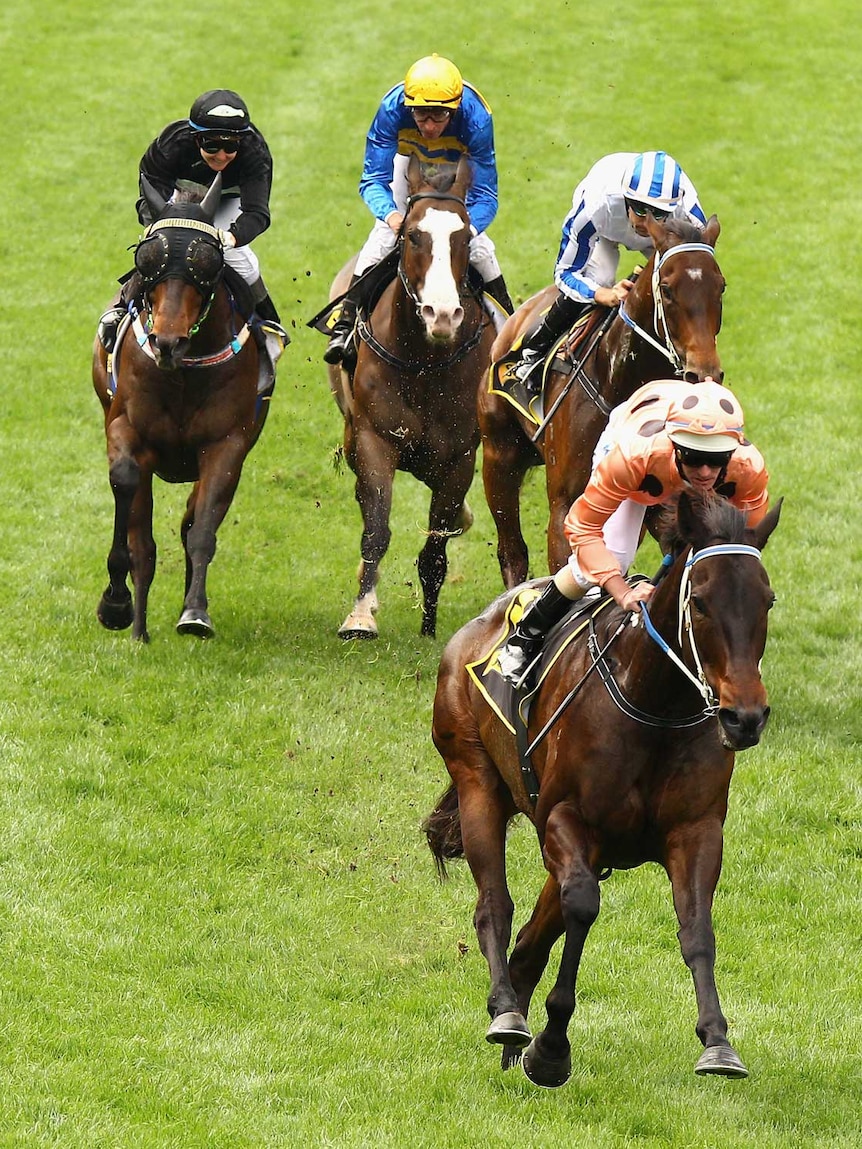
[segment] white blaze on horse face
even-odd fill
[[[420,315],[425,323],[428,336],[433,339],[453,339],[463,318],[463,309],[460,303],[458,288],[452,269],[451,248],[451,236],[464,228],[463,220],[454,212],[430,208],[418,224],[419,229],[428,233],[431,238],[431,259],[419,297],[421,304]]]
[[[688,275],[693,281],[699,281],[703,279],[703,269],[699,268],[690,268],[686,270]]]

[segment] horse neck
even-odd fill
[[[642,619],[637,627],[627,627],[612,654],[617,664],[616,678],[629,701],[641,709],[658,717],[675,717],[695,713],[702,704],[701,695],[647,631]],[[680,556],[659,584],[648,606],[651,624],[670,648],[692,669],[689,650],[682,652],[678,643],[680,589],[685,567],[686,556]]]
[[[600,394],[612,408],[623,401],[648,380],[670,376],[673,372],[671,365],[664,356],[617,315],[595,353],[595,370],[600,386]],[[655,255],[648,262],[625,301],[626,314],[642,329],[659,342],[663,342],[655,330],[652,280]]]

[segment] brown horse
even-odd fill
[[[224,262],[221,240],[212,222],[222,186],[219,175],[201,202],[167,202],[147,183],[144,190],[155,220],[135,250],[138,291],[133,291],[128,332],[110,358],[98,337],[94,346],[93,383],[104,410],[110,483],[115,499],[114,535],[107,563],[110,580],[98,606],[97,617],[109,630],[133,626],[134,639],[147,641],[147,596],[155,573],[156,547],[152,530],[152,476],[174,483],[194,482],[182,522],[181,535],[186,557],[185,599],[177,631],[209,638],[215,631],[207,610],[206,577],[216,546],[216,532],[234,498],[245,458],[261,431],[270,404],[258,401],[259,352],[223,281]],[[131,572],[134,600],[126,582]]]
[[[391,540],[389,521],[395,472],[408,471],[432,490],[427,538],[417,560],[423,595],[421,634],[435,635],[438,599],[447,569],[447,539],[467,529],[473,519],[464,500],[472,481],[479,438],[475,399],[496,331],[482,304],[480,293],[467,283],[471,223],[464,203],[470,177],[469,163],[462,159],[447,191],[426,181],[417,158],[413,156],[408,169],[409,201],[399,240],[398,276],[383,290],[367,322],[360,321],[358,354],[352,370],[329,366],[330,385],[344,418],[344,454],[356,477],[355,493],[363,517],[358,597],[338,633],[343,638],[377,638],[377,583],[380,563]],[[333,300],[347,289],[355,258],[336,277],[330,295]]]
[[[721,325],[724,280],[713,251],[721,226],[713,214],[702,231],[683,221],[658,222],[648,215],[646,219],[655,251],[602,339],[590,351],[573,381],[569,371],[550,369],[544,395],[545,411],[550,412],[556,402],[560,404],[537,439],[537,426],[502,396],[483,387],[479,397],[478,413],[483,447],[483,478],[486,496],[498,533],[498,557],[504,584],[511,589],[528,576],[528,551],[520,523],[520,491],[527,469],[544,462],[550,512],[547,542],[548,566],[552,575],[566,563],[569,554],[562,524],[571,505],[584,489],[591,471],[593,452],[611,410],[649,380],[669,377],[669,361],[674,372],[693,382],[723,377],[715,341]],[[525,302],[505,324],[492,348],[492,372],[519,337],[533,328],[559,291],[549,286]]]
[[[534,808],[526,788],[515,737],[464,669],[490,651],[501,633],[509,592],[450,639],[442,658],[434,707],[433,738],[453,781],[423,827],[442,874],[447,859],[466,856],[479,890],[474,925],[491,974],[488,1041],[502,1044],[504,1069],[522,1056],[526,1076],[545,1087],[564,1084],[572,1067],[567,1028],[575,1006],[575,982],[587,934],[599,911],[599,881],[613,869],[659,862],[670,877],[682,955],[692,974],[698,1006],[697,1033],[705,1048],[695,1071],[745,1077],[746,1069],[729,1043],[714,978],[715,942],[710,909],[721,866],[723,829],[735,752],[757,744],[770,712],[759,670],[773,594],[759,553],[779,520],[780,503],[750,532],[742,514],[722,499],[679,499],[675,531],[688,550],[679,554],[635,628],[615,605],[594,615],[588,639],[579,633],[553,661],[530,708],[526,738],[539,794]],[[520,811],[534,821],[549,877],[507,963],[513,908],[505,873],[506,823]],[[547,999],[547,1026],[533,1039],[526,1022],[530,1001],[557,938],[566,935],[558,977]]]

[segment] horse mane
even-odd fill
[[[182,188],[177,188],[171,198],[171,202],[175,204],[198,204],[203,200],[205,193],[205,189],[184,187]]]
[[[703,242],[703,233],[702,228],[686,220],[673,217],[668,217],[664,222],[665,231],[676,236],[682,241],[680,242]]]
[[[699,549],[711,541],[742,543],[746,535],[746,515],[725,498],[713,492],[682,492],[676,504],[665,507],[659,516],[658,525],[658,537],[664,553],[676,557],[689,547]]]

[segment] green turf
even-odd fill
[[[400,7],[364,0],[339,8],[274,2],[268,6],[5,2],[0,18],[5,136],[0,184],[0,352],[4,369],[0,592],[0,1146],[446,1147],[855,1149],[862,1139],[860,1064],[860,631],[858,221],[859,12],[846,0],[657,7],[643,2],[472,5],[446,0]],[[581,968],[570,1084],[556,1092],[539,1091],[484,1043],[487,972],[471,927],[475,887],[463,865],[441,886],[418,828],[446,781],[428,733],[436,670],[445,639],[501,589],[490,518],[477,480],[474,531],[451,544],[436,641],[420,640],[416,567],[428,495],[407,475],[396,481],[392,546],[382,568],[378,643],[343,645],[334,634],[354,595],[360,524],[349,473],[333,465],[341,430],[320,358],[324,339],[303,324],[325,302],[330,278],[365,237],[371,221],[356,192],[365,130],[381,95],[419,55],[435,50],[454,58],[495,109],[502,207],[491,232],[516,299],[547,284],[574,185],[596,158],[612,150],[666,148],[683,164],[723,228],[716,253],[728,280],[721,357],[786,508],[765,560],[778,596],[764,668],[774,713],[762,745],[738,758],[716,912],[719,986],[735,1044],[752,1073],[748,1082],[697,1079],[694,994],[677,946],[668,883],[655,867],[612,877]],[[187,489],[156,487],[158,570],[151,597],[149,647],[100,629],[94,611],[104,583],[112,513],[100,412],[88,378],[95,321],[131,257],[138,157],[156,132],[212,86],[239,88],[275,152],[274,227],[255,244],[272,294],[295,338],[282,361],[270,418],[221,533],[208,591],[218,637],[209,644],[176,636],[184,567],[177,532]],[[510,837],[510,877],[520,925],[543,881],[532,829],[523,824]],[[543,574],[544,482],[538,473],[527,482],[525,516],[535,574]]]

